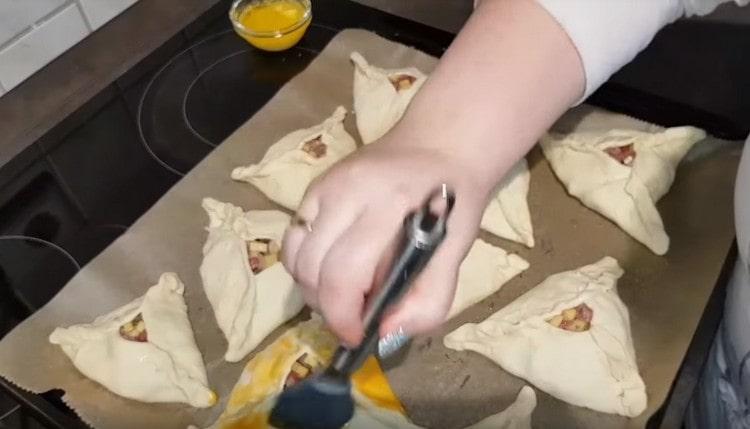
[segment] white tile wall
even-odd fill
[[[35,23],[62,6],[66,3],[70,3],[70,0],[0,0],[0,47],[11,39],[22,33],[28,29]]]
[[[59,55],[89,34],[89,30],[76,4],[70,4],[54,16],[35,27],[29,32],[0,51],[0,82],[6,89],[10,90]]]
[[[0,96],[6,93],[92,32],[134,4],[138,0],[0,0]]]
[[[94,30],[100,27],[136,2],[138,0],[77,0],[81,6],[85,15],[89,23]]]

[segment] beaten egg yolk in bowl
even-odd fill
[[[235,31],[252,45],[260,49],[268,51],[280,51],[288,49],[297,44],[307,30],[312,17],[310,0],[236,0],[232,5],[229,15]]]

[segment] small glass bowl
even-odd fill
[[[246,40],[252,45],[259,49],[269,51],[280,51],[288,49],[298,43],[305,33],[311,21],[312,17],[311,4],[310,0],[235,0],[230,8],[229,15],[230,19],[237,34]],[[298,21],[293,24],[280,28],[260,31],[250,28],[245,27],[241,21],[242,16],[247,13],[252,13],[252,8],[256,8],[262,6],[268,6],[279,2],[295,3],[302,7],[303,12]]]

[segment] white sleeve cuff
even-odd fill
[[[661,28],[682,16],[685,10],[680,0],[537,0],[558,22],[567,33],[578,51],[584,69],[586,82],[584,95],[576,104],[583,101],[620,68],[634,58],[636,54],[646,47]]]
[[[699,15],[705,15],[712,12],[716,7],[723,3],[729,2],[731,0],[682,0],[684,4],[686,16]],[[750,0],[734,0],[737,5],[742,6],[750,4]]]

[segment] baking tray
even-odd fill
[[[624,300],[631,308],[636,348],[650,395],[649,410],[637,419],[631,420],[608,416],[565,405],[540,393],[540,405],[534,416],[536,427],[641,427],[665,399],[716,279],[733,236],[731,217],[731,192],[740,146],[736,143],[712,140],[703,144],[680,169],[675,186],[659,205],[673,242],[673,250],[665,258],[655,257],[608,222],[567,197],[537,150],[529,155],[532,172],[531,206],[539,245],[531,252],[510,243],[489,239],[509,250],[516,250],[531,262],[532,267],[524,276],[508,284],[501,292],[476,306],[433,336],[418,338],[402,360],[401,365],[390,370],[391,380],[415,421],[435,427],[459,427],[506,406],[521,383],[477,355],[447,351],[441,344],[442,334],[466,321],[479,320],[531,287],[548,274],[591,262],[606,252],[619,259],[627,271],[620,288]],[[429,71],[431,60],[412,61],[413,50],[405,54],[402,47],[395,48],[380,39],[372,39],[359,47],[376,63],[395,66],[414,63]],[[585,117],[584,126],[597,126],[597,121],[591,121],[591,109],[582,108],[562,121],[559,127],[568,128]],[[229,366],[221,370],[209,367],[212,381],[217,372],[226,374],[225,391],[235,382],[237,366]],[[129,295],[153,282],[151,273],[135,274],[141,284],[123,288],[121,293]],[[160,414],[167,410],[194,422],[192,411],[170,406],[159,406],[153,411]],[[212,321],[204,302],[196,307],[201,315],[190,314],[195,325]],[[265,199],[254,195],[241,204],[247,208],[271,207]],[[644,126],[630,118],[620,117],[623,125]],[[259,147],[245,153],[245,157],[256,155],[266,148]],[[173,190],[155,208],[157,213],[163,201],[181,193]],[[192,229],[204,220],[201,212],[191,224]],[[189,282],[193,291],[198,285],[193,277]],[[380,45],[384,52],[373,52],[374,45]],[[216,352],[206,353],[207,360],[215,358]],[[428,51],[440,50],[428,42]],[[315,112],[305,112],[302,116],[315,117]],[[345,105],[348,94],[338,96]],[[191,249],[189,257],[196,258],[196,249]],[[197,418],[207,421],[209,412]],[[589,243],[590,237],[596,237],[596,243]],[[192,175],[200,175],[200,166]],[[703,125],[697,119],[692,125]],[[191,233],[186,227],[180,232]]]

